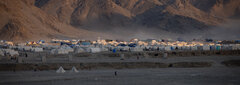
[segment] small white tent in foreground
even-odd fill
[[[74,65],[71,70],[71,72],[79,73],[77,72],[79,72]]]
[[[61,65],[60,68],[55,72],[58,73],[65,73],[66,72]]]

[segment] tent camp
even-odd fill
[[[56,45],[42,45],[42,48],[47,50],[56,49],[60,48],[60,46]]]
[[[31,48],[31,51],[34,52],[42,52],[43,50],[43,48],[35,47],[36,48]]]
[[[16,48],[20,51],[31,51],[32,47],[30,46],[19,46]]]
[[[5,54],[9,54],[11,56],[18,56],[19,55],[18,51],[17,51],[10,49],[3,49],[3,50]]]

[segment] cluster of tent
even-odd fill
[[[118,46],[104,45],[99,45],[95,46],[91,45],[87,46],[77,46],[71,47],[67,45],[62,45],[60,48],[54,49],[51,50],[51,54],[68,54],[70,52],[77,53],[81,53],[85,52],[94,53],[106,51],[114,51],[112,52],[121,51],[139,52],[141,51],[170,51],[177,50],[194,51],[198,50],[202,51],[217,50],[240,50],[240,45],[235,44],[229,45],[205,45],[187,46],[181,46],[163,45],[148,45],[148,46],[132,44],[132,45],[119,44]]]
[[[37,52],[42,52],[43,50],[43,48],[39,47],[25,46],[10,46],[11,49],[15,49],[19,51],[24,51]]]
[[[83,52],[95,53],[109,51],[115,52],[120,51],[140,52],[141,51],[168,51],[181,50],[186,51],[190,50],[191,51],[200,50],[204,51],[215,50],[240,50],[240,44],[211,44],[195,43],[189,44],[185,42],[168,43],[168,42],[160,44],[138,45],[140,44],[134,43],[125,44],[121,43],[117,45],[105,44],[107,45],[100,44],[94,43],[96,44],[92,44],[89,42],[82,42],[78,45],[70,45],[63,43],[60,44],[62,45],[55,43],[44,43],[44,41],[40,41],[45,44],[43,44],[39,46],[29,46],[23,45],[13,46],[9,46],[9,49],[0,50],[0,55],[3,55],[8,54],[12,56],[16,55],[20,55],[18,53],[18,51],[38,52],[42,52],[45,50],[49,52],[51,53],[49,54],[60,54],[79,53],[85,53]],[[13,49],[15,50],[10,50]]]
[[[66,72],[62,66],[60,66],[59,69],[57,69],[56,73],[65,73]],[[73,66],[70,72],[73,73],[78,73],[79,71],[75,68],[77,67]]]
[[[3,56],[9,55],[12,56],[18,56],[19,55],[18,51],[17,51],[10,49],[0,49],[0,55]]]
[[[115,47],[111,47],[110,50],[115,49],[118,51],[166,51],[181,50],[185,50],[185,51],[189,50],[192,51],[190,50],[194,51],[198,50],[202,51],[217,50],[240,50],[240,45],[238,44],[231,44],[227,45],[203,45],[187,46],[176,46],[172,45],[174,46],[170,45],[156,45],[140,46],[142,45],[133,47],[126,46],[123,46],[123,45]]]
[[[74,53],[80,53],[87,52],[92,53],[96,53],[104,51],[108,51],[108,49],[103,47],[102,48],[98,47],[74,47]]]
[[[75,50],[67,45],[62,45],[60,48],[52,49],[50,53],[53,54],[67,54],[71,52],[75,52],[73,51]]]

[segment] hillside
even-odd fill
[[[117,27],[128,28],[128,27],[137,26],[152,27],[158,29],[165,30],[177,33],[182,33],[178,31],[180,29],[184,31],[189,30],[201,30],[205,29],[209,26],[214,26],[219,24],[223,22],[225,18],[213,16],[206,12],[200,9],[195,6],[196,1],[192,0],[96,0],[98,1],[90,0],[49,0],[46,2],[41,4],[41,1],[36,3],[42,6],[37,6],[47,13],[57,17],[61,20],[75,27],[82,27],[89,30],[93,30],[100,31],[97,29],[103,29],[104,31],[113,30],[119,30],[113,28]]]
[[[236,0],[167,0],[0,0],[0,20],[0,39],[9,40],[20,41],[44,39],[59,38],[69,38],[90,39],[94,39],[99,36],[106,38],[115,39],[127,39],[135,37],[139,38],[169,38],[187,36],[193,36],[197,38],[201,38],[200,34],[212,29],[214,27],[220,26],[224,23],[226,23],[231,19],[239,19],[240,11],[240,1]]]
[[[97,37],[98,34],[96,33],[81,29],[75,29],[75,28],[71,26],[61,22],[55,17],[51,15],[49,15],[40,9],[34,6],[34,0],[1,0],[0,3],[0,8],[1,12],[0,15],[1,20],[0,25],[0,39],[18,41],[37,40],[41,39],[62,38],[76,38],[80,37],[85,38],[83,37],[89,38],[93,38]]]

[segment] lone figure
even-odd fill
[[[163,57],[165,59],[167,59],[168,53],[166,52],[164,52]]]
[[[117,71],[114,72],[115,76],[117,76]]]

